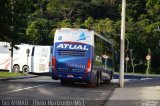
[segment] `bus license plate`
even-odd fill
[[[67,75],[67,77],[71,78],[75,77],[72,75]]]

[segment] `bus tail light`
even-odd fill
[[[87,65],[85,73],[89,73],[91,70],[91,59],[88,59]]]
[[[52,66],[54,70],[56,67],[56,59],[53,55],[52,60]]]

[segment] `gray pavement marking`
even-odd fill
[[[14,90],[1,93],[1,94],[5,94],[10,93],[17,92],[30,89],[39,87],[48,85],[50,84],[41,84],[43,85],[32,86],[24,88]]]

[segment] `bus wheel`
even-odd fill
[[[113,71],[111,71],[110,80],[114,79],[113,78]]]
[[[29,67],[27,66],[23,66],[22,71],[24,75],[28,75],[29,71]]]
[[[15,72],[19,73],[20,72],[20,68],[19,65],[14,65],[13,68],[13,72]]]
[[[101,78],[100,71],[98,71],[96,77],[96,86],[99,87],[101,82]]]

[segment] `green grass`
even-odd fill
[[[7,72],[0,72],[0,78],[6,78],[13,77],[22,76],[24,74],[20,73],[15,73],[11,72],[13,73]]]

